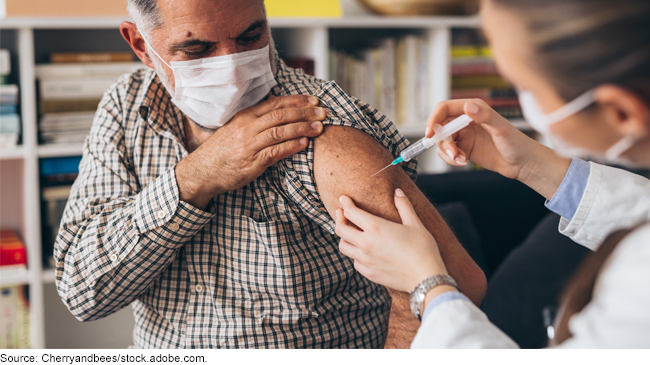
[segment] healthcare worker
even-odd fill
[[[586,261],[566,288],[550,345],[567,348],[650,348],[650,181],[626,171],[563,156],[589,156],[636,167],[650,167],[650,2],[646,0],[549,0],[482,0],[483,27],[500,70],[518,89],[522,108],[528,122],[553,144],[555,152],[527,137],[480,100],[457,100],[439,103],[428,122],[427,135],[431,138],[434,124],[443,124],[464,113],[475,121],[450,140],[440,144],[438,154],[451,165],[460,166],[470,161],[524,183],[547,198],[549,206],[562,215],[559,231],[595,252]],[[341,236],[340,251],[355,260],[357,271],[373,281],[411,294],[413,313],[424,318],[412,348],[499,348],[516,347],[515,343],[489,321],[485,315],[458,291],[441,258],[435,241],[419,220],[407,198],[397,189],[395,199],[403,224],[385,221],[356,207],[349,197],[340,197],[343,209],[337,212],[337,233]],[[503,229],[508,229],[508,222],[503,222]]]

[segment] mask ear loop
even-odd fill
[[[142,32],[138,29],[138,31],[142,37],[145,43],[158,58],[168,67],[173,70],[171,66],[159,55],[148,41]]]
[[[552,113],[546,116],[547,124],[550,125],[557,123],[581,111],[589,106],[595,102],[595,92],[593,89],[586,92],[568,104],[559,109]]]
[[[617,159],[624,153],[628,150],[636,143],[637,139],[633,136],[626,136],[621,140],[607,150],[605,156],[607,160],[612,161]]]

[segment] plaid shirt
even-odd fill
[[[327,212],[319,196],[313,174],[313,140],[306,150],[277,163],[246,187],[214,197],[206,212],[180,200],[174,170],[176,164],[188,155],[184,145],[183,116],[152,70],[142,70],[122,77],[105,95],[99,106],[91,132],[85,143],[79,177],[73,187],[55,246],[57,288],[63,301],[79,320],[91,320],[105,317],[132,303],[135,318],[134,343],[138,348],[382,348],[386,335],[391,301],[386,289],[367,280],[355,271],[351,260],[339,252],[334,222]],[[392,123],[376,110],[343,92],[336,84],[311,77],[278,61],[276,76],[278,84],[270,93],[277,95],[311,94],[319,97],[328,114],[325,124],[355,127],[370,134],[396,156],[408,144]],[[415,180],[416,166],[414,162],[405,165],[405,170]]]

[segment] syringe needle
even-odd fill
[[[377,175],[390,167],[394,165],[390,164],[389,165],[379,171],[373,175],[372,174],[371,178]]]

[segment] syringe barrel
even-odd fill
[[[405,161],[409,161],[418,156],[441,141],[451,136],[467,126],[471,123],[472,119],[466,115],[461,115],[453,121],[438,129],[432,138],[424,138],[410,146],[400,153],[400,157]]]
[[[424,138],[416,142],[401,152],[400,157],[405,161],[409,161],[414,158],[418,156],[435,145],[435,136],[432,138]]]

